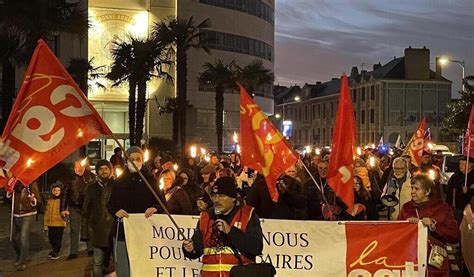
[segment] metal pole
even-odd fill
[[[469,167],[470,154],[471,144],[471,138],[470,129],[468,132],[468,148],[466,152],[467,156],[466,166],[465,173],[464,187],[467,187],[467,179]]]
[[[158,202],[163,209],[165,213],[171,221],[173,225],[177,228],[178,233],[184,238],[186,238],[184,233],[184,229],[180,228],[170,213],[161,199],[160,199],[151,185],[134,163],[132,162],[131,164],[145,183],[152,194]],[[131,160],[127,153],[123,146],[118,140],[113,133],[111,136],[117,144],[118,144],[127,160]]]
[[[10,243],[13,239],[13,228],[14,212],[14,206],[15,196],[15,192],[13,189],[12,196],[11,212],[10,227],[10,238],[9,236]]]
[[[307,167],[301,159],[299,159],[299,161],[303,166],[316,186],[319,191],[321,192],[322,198],[325,204],[329,206],[329,204],[324,194],[324,188],[322,188],[322,185],[319,185],[312,174],[311,173]]]

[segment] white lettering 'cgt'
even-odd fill
[[[11,135],[24,143],[35,151],[44,153],[49,151],[60,144],[65,135],[65,129],[61,128],[52,134],[50,133],[56,126],[57,120],[53,111],[46,107],[41,105],[37,105],[28,108],[21,119],[12,131]],[[51,104],[56,105],[66,100],[67,96],[72,96],[81,105],[78,107],[71,105],[61,109],[59,113],[68,117],[76,118],[90,115],[93,113],[84,100],[76,89],[69,85],[58,85],[52,92],[50,96]],[[8,170],[18,161],[20,154],[14,149],[10,149],[7,155],[0,156],[0,159],[6,162],[4,168]],[[27,123],[31,120],[37,120],[40,124],[35,128],[30,128]],[[49,135],[49,140],[42,137]]]
[[[424,276],[422,272],[415,270],[415,266],[413,262],[406,262],[405,265],[405,269],[380,269],[374,272],[374,274],[373,274],[368,271],[364,269],[355,269],[349,272],[348,277],[385,277],[389,276],[394,277],[420,277]]]

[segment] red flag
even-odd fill
[[[349,87],[347,78],[344,73],[341,77],[340,93],[332,142],[332,151],[330,159],[327,178],[329,184],[336,194],[348,207],[349,212],[353,210],[354,202],[354,186],[352,174],[353,172],[353,161],[355,153],[356,141],[355,136],[356,130],[356,126],[352,104],[352,100],[349,93]]]
[[[38,177],[70,154],[79,147],[101,134],[111,134],[110,130],[59,61],[48,47],[44,41],[39,40],[26,72],[24,80],[1,138],[8,147],[8,152],[0,157],[0,164],[25,185],[29,184]]]
[[[472,133],[474,129],[474,105],[472,105],[470,115],[466,132],[464,142],[464,151],[463,153],[466,157],[469,153],[469,157],[474,157],[474,137]]]
[[[296,163],[298,157],[293,151],[279,131],[274,127],[265,114],[253,100],[242,86],[240,86],[240,117],[241,153],[241,161],[243,166],[247,166],[256,170],[264,176],[271,198],[274,202],[278,202],[278,192],[275,184],[280,175],[288,168]]]
[[[423,117],[418,126],[417,129],[410,140],[406,147],[404,152],[410,156],[411,158],[411,162],[416,166],[420,166],[421,164],[421,160],[425,144],[426,123],[426,119],[427,118]]]

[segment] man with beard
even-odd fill
[[[93,247],[94,255],[93,277],[99,277],[103,276],[108,272],[104,272],[109,266],[112,250],[111,231],[113,227],[114,219],[107,210],[107,205],[114,186],[113,179],[113,168],[111,163],[106,160],[99,160],[95,167],[97,175],[96,181],[87,188],[84,201],[82,216],[81,240],[85,241],[89,241],[89,234],[85,231],[90,224],[93,235],[91,242]]]
[[[192,238],[184,241],[182,247],[185,257],[192,259],[196,259],[202,256],[202,263],[201,276],[205,277],[216,276],[229,276],[231,268],[240,263],[247,264],[255,262],[256,256],[261,255],[263,247],[263,235],[258,216],[253,211],[252,207],[240,204],[237,198],[237,194],[235,180],[231,177],[221,177],[212,185],[211,192],[211,198],[213,203],[213,207],[201,213],[200,218]]]
[[[382,199],[389,199],[390,197],[394,197],[398,199],[398,203],[391,201],[387,202],[382,200],[382,203],[389,204],[390,214],[389,220],[397,220],[399,212],[403,205],[411,200],[411,175],[408,170],[408,166],[405,159],[401,157],[394,158],[392,165],[392,172],[389,173],[388,177],[387,182],[384,187],[382,194]]]
[[[95,181],[95,175],[90,170],[86,159],[82,160],[76,160],[74,164],[74,170],[75,176],[72,181],[65,184],[64,192],[61,197],[61,215],[65,218],[69,217],[70,223],[70,253],[68,259],[69,261],[78,257],[78,252],[80,232],[81,222],[81,214],[84,201],[84,197],[87,187]],[[92,246],[89,241],[87,244],[88,255],[92,256],[93,253]]]

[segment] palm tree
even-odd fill
[[[187,68],[188,50],[192,48],[201,49],[208,53],[210,51],[201,44],[199,37],[199,30],[209,28],[209,21],[207,18],[196,26],[191,16],[188,20],[176,19],[169,20],[169,22],[163,21],[156,23],[153,28],[153,38],[156,40],[157,44],[162,44],[167,47],[168,57],[175,56],[176,58],[176,69],[177,73],[176,80],[176,86],[178,105],[179,134],[182,154],[185,156],[186,136],[186,126],[187,86]]]
[[[8,33],[13,30],[14,36],[10,36],[9,45],[10,51],[6,58],[1,59],[3,76],[2,81],[2,99],[13,99],[15,96],[15,67],[22,65],[29,61],[37,42],[40,38],[58,44],[59,33],[66,33],[84,36],[87,34],[88,25],[87,10],[79,1],[74,2],[66,0],[17,0],[13,1],[0,1],[0,29],[9,29]],[[11,102],[6,101],[3,105],[2,109],[3,121],[6,120],[11,110]],[[1,44],[5,41],[2,39]]]
[[[139,145],[143,135],[144,118],[146,107],[146,87],[148,82],[154,78],[163,78],[170,82],[171,76],[161,70],[161,66],[168,63],[162,59],[162,54],[163,48],[157,46],[154,40],[150,39],[145,39],[131,38],[130,43],[126,42],[119,43],[113,51],[113,61],[110,72],[105,76],[114,82],[113,86],[119,86],[126,82],[128,83],[129,91],[129,136],[131,145]]]
[[[238,67],[237,79],[246,89],[252,97],[256,89],[257,89],[263,85],[272,83],[274,79],[274,75],[271,70],[267,69],[263,66],[263,62],[259,60],[255,60],[250,63],[242,68]]]
[[[159,115],[168,114],[172,114],[172,140],[173,142],[175,147],[178,140],[178,130],[179,126],[178,121],[178,105],[177,98],[171,97],[166,97],[164,103],[160,104],[155,94],[155,99],[158,106]]]
[[[236,72],[234,71],[235,61],[231,61],[230,63],[226,64],[222,60],[218,59],[215,63],[205,63],[203,66],[204,71],[200,74],[199,78],[199,82],[202,84],[214,87],[215,91],[215,108],[216,116],[215,120],[217,140],[217,145],[218,153],[222,153],[223,125],[224,99],[224,95],[226,88],[235,89],[236,86],[235,79]]]
[[[97,81],[97,79],[105,75],[100,70],[105,66],[94,66],[94,57],[89,60],[82,58],[71,58],[68,62],[67,70],[72,77],[78,84],[81,89],[87,98],[88,90],[91,86],[88,82],[94,82],[94,85],[100,88],[105,89],[104,85]]]

